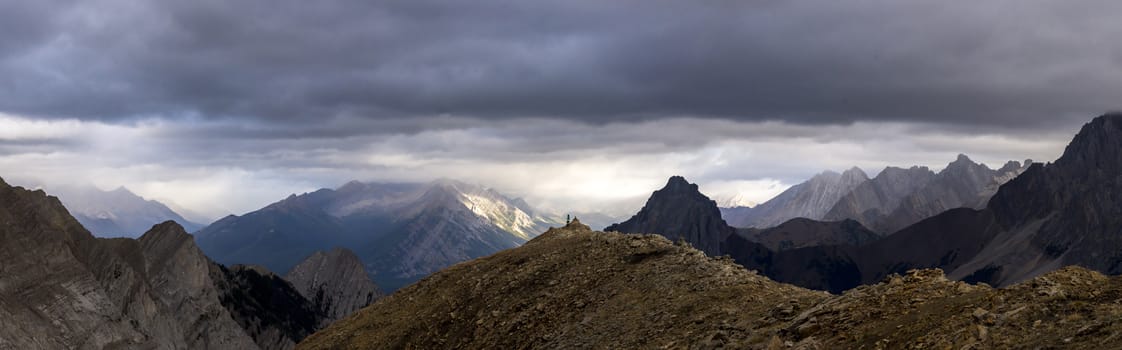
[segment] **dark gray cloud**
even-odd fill
[[[387,121],[447,115],[477,119],[552,118],[591,123],[677,117],[777,120],[801,123],[850,123],[856,121],[914,121],[991,126],[1044,127],[1064,125],[1119,106],[1122,77],[1122,24],[1114,19],[1122,5],[1108,1],[1055,2],[1010,0],[952,6],[943,1],[868,1],[846,2],[776,1],[570,1],[530,2],[507,0],[459,1],[142,1],[98,0],[61,3],[0,0],[0,77],[0,111],[33,116],[128,120],[152,117],[283,121],[291,130],[316,129],[323,119],[368,118],[385,122],[386,132],[419,132],[430,125]]]

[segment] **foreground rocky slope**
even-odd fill
[[[675,244],[658,235],[630,235],[596,232],[577,222],[563,228],[551,230],[521,247],[450,267],[388,297],[304,340],[298,349],[499,348],[754,348],[762,349],[905,348],[1116,348],[1122,345],[1122,308],[1117,302],[1122,294],[1122,281],[1080,268],[1062,269],[1004,290],[947,280],[939,270],[917,270],[835,296],[775,282],[721,258],[712,258],[687,246]]]

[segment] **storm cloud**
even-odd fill
[[[938,169],[960,152],[995,166],[1008,159],[1052,160],[1079,125],[1097,114],[1122,107],[1122,2],[992,1],[966,4],[941,1],[534,1],[331,1],[251,0],[246,1],[0,0],[0,176],[47,182],[88,181],[107,188],[125,185],[145,195],[189,207],[212,217],[251,210],[291,193],[338,185],[348,180],[413,181],[450,177],[486,184],[554,208],[631,210],[669,175],[684,174],[713,194],[747,194],[758,202],[824,169],[841,170],[857,164],[873,174],[885,165],[927,165]]]
[[[1122,6],[1112,1],[998,1],[953,5],[942,1],[867,1],[845,2],[779,1],[398,1],[142,1],[96,0],[75,2],[5,1],[0,35],[1,109],[23,115],[104,119],[131,119],[153,115],[184,118],[246,118],[297,123],[340,117],[388,119],[448,115],[482,118],[560,118],[590,123],[684,117],[824,123],[864,121],[911,121],[1038,126],[1079,119],[1116,107],[1122,83],[1122,23],[1115,20]]]

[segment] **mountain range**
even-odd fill
[[[86,186],[62,186],[48,188],[53,194],[57,195],[67,209],[85,228],[98,237],[125,237],[134,238],[138,237],[154,225],[169,220],[177,222],[189,232],[193,232],[205,226],[187,220],[164,204],[158,201],[144,199],[122,186],[109,192],[90,185]]]
[[[865,173],[859,168],[854,167],[841,173],[826,171],[816,175],[807,181],[791,187],[778,195],[774,198],[754,207],[742,207],[722,208],[721,213],[730,225],[737,227],[749,227],[764,228],[776,226],[791,219],[800,217],[814,219],[820,219],[844,196],[869,179]]]
[[[1033,162],[1029,159],[1024,162],[1010,161],[996,171],[961,154],[938,174],[925,167],[916,166],[908,168],[887,167],[871,180],[861,169],[854,167],[840,174],[832,171],[823,172],[802,183],[791,187],[774,198],[755,207],[721,207],[722,215],[730,225],[737,227],[766,228],[773,227],[795,218],[803,218],[825,221],[855,220],[875,232],[886,235],[923,219],[950,209],[962,207],[982,208],[1000,185],[1022,173]]]
[[[536,211],[522,200],[509,198],[494,190],[451,180],[439,180],[424,184],[398,184],[350,182],[336,189],[324,189],[290,197],[259,210],[240,216],[228,216],[196,233],[201,248],[216,261],[226,264],[260,264],[274,271],[289,271],[299,262],[316,251],[344,247],[354,252],[362,261],[366,270],[382,290],[391,291],[450,265],[520,245],[550,226],[563,224],[563,219]]]
[[[636,217],[657,218],[639,226],[621,224],[608,229],[627,233],[690,232],[682,237],[696,247],[712,247],[716,239],[720,245],[718,253],[703,249],[709,255],[727,254],[746,267],[757,270],[778,281],[815,289],[838,292],[882,280],[886,276],[917,268],[941,268],[953,279],[1007,286],[1068,265],[1078,265],[1108,274],[1122,273],[1122,240],[1117,234],[1122,227],[1122,200],[1113,195],[1122,189],[1122,114],[1109,114],[1096,118],[1084,126],[1054,164],[1031,163],[1020,175],[1000,186],[990,199],[975,190],[988,187],[995,173],[961,157],[937,175],[921,168],[887,170],[846,196],[855,200],[838,202],[849,208],[859,207],[851,204],[879,200],[883,203],[918,203],[936,188],[953,189],[956,183],[967,190],[942,192],[942,202],[924,207],[914,205],[908,210],[957,204],[986,203],[981,209],[963,207],[950,209],[907,226],[883,238],[870,242],[845,242],[846,231],[816,229],[826,224],[804,224],[800,230],[787,230],[785,236],[814,241],[798,249],[781,250],[773,244],[771,248],[753,240],[752,232],[728,227],[715,212],[715,204],[679,178],[671,178],[673,184],[657,192]],[[1002,168],[1007,173],[1020,172],[1023,165],[1013,161]],[[879,211],[892,205],[873,205],[863,212]],[[823,232],[834,235],[831,241],[820,239]],[[979,181],[948,181],[952,178],[973,178]],[[659,193],[673,189],[673,196]],[[899,196],[911,187],[911,195]],[[694,198],[687,202],[678,198]]]

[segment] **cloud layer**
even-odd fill
[[[249,211],[290,193],[337,185],[348,180],[417,181],[447,176],[486,184],[559,210],[607,209],[628,212],[671,174],[684,174],[715,195],[743,194],[757,202],[824,169],[841,170],[857,164],[872,173],[887,165],[927,165],[938,169],[962,152],[995,166],[1008,159],[1053,159],[1080,123],[1119,106],[1122,78],[1121,3],[1109,1],[1052,2],[1003,0],[950,6],[944,1],[609,1],[336,1],[252,0],[246,1],[0,0],[0,176],[47,182],[93,182],[105,187],[121,186],[213,216]]]
[[[235,118],[296,122],[342,117],[391,119],[420,116],[452,115],[486,119],[532,117],[563,118],[593,123],[673,117],[723,118],[748,121],[773,120],[806,123],[847,123],[855,121],[910,121],[1029,126],[1051,125],[1057,119],[1072,121],[1116,107],[1122,80],[1122,26],[1116,19],[1122,4],[1110,1],[1084,1],[1074,4],[1037,0],[1009,0],[951,6],[941,1],[868,1],[824,3],[808,1],[553,1],[529,3],[515,0],[448,1],[187,1],[5,1],[0,42],[0,70],[8,83],[0,85],[0,108],[23,115],[115,119],[151,116]]]

